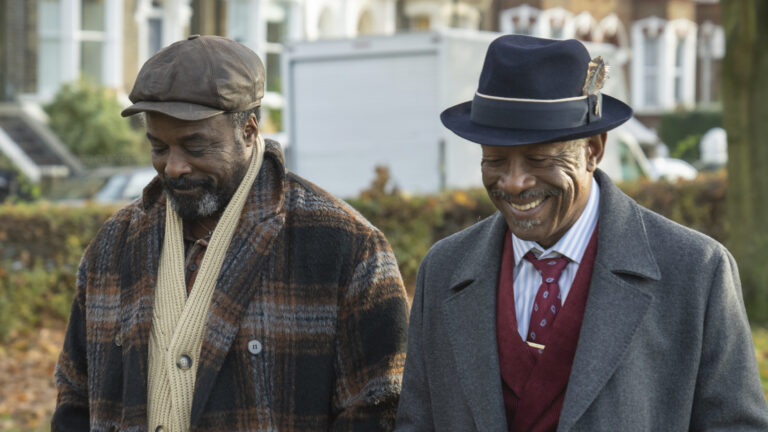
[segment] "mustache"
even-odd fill
[[[543,199],[549,197],[556,197],[562,194],[561,190],[554,188],[536,189],[526,190],[518,194],[512,194],[497,188],[495,188],[489,191],[489,195],[493,198],[500,199],[509,202],[516,200],[532,200]]]
[[[208,189],[213,188],[213,182],[209,179],[193,179],[185,177],[181,177],[179,178],[164,178],[162,181],[163,185],[166,190],[189,190],[197,188]]]

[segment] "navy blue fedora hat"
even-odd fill
[[[463,138],[479,144],[495,146],[510,146],[564,141],[596,135],[617,127],[632,116],[632,109],[622,101],[601,93],[585,94],[583,90],[591,58],[585,46],[577,40],[552,40],[520,35],[505,35],[494,40],[488,48],[474,100],[453,106],[442,112],[441,119],[444,126]]]

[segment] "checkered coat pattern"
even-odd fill
[[[227,252],[208,313],[195,386],[191,420],[192,431],[371,431],[392,429],[401,383],[407,331],[407,301],[396,261],[384,235],[350,207],[298,176],[286,171],[278,143],[267,141],[264,161]],[[148,343],[159,261],[164,235],[166,202],[157,178],[145,190],[144,197],[116,213],[102,228],[85,252],[79,269],[76,294],[64,345],[55,373],[59,394],[52,424],[52,431],[145,431],[156,426],[147,424]],[[250,340],[262,343],[262,351],[255,355],[248,350]]]

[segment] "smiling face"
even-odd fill
[[[519,238],[536,242],[546,249],[555,244],[577,220],[586,206],[590,192],[593,173],[602,158],[606,134],[573,141],[505,147],[482,145],[482,174],[483,182],[494,204],[504,217],[511,232]]]
[[[199,121],[184,121],[158,113],[147,113],[146,121],[147,133],[152,149],[152,163],[162,181],[163,187],[170,204],[183,219],[192,220],[208,217],[216,214],[223,210],[235,192],[246,172],[252,154],[253,144],[258,131],[254,115],[243,128],[235,129],[228,115],[219,115]]]

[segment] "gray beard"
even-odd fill
[[[219,198],[213,193],[209,191],[204,191],[200,199],[196,204],[196,208],[192,209],[188,204],[183,204],[170,194],[166,192],[166,197],[171,207],[178,214],[184,219],[190,219],[192,220],[207,217],[215,214],[220,210],[223,204]]]
[[[529,230],[543,223],[541,219],[533,219],[521,220],[513,219],[511,222],[517,229],[522,230]]]

